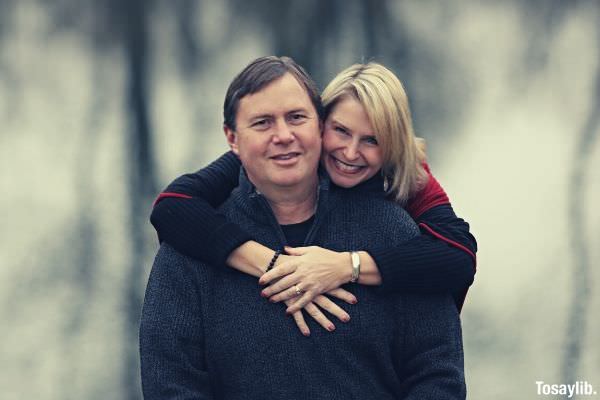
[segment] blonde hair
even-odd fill
[[[371,62],[364,64],[355,64],[339,73],[327,86],[321,96],[327,117],[339,100],[347,96],[351,96],[361,103],[375,132],[376,138],[382,151],[383,159],[382,172],[386,180],[388,192],[392,194],[397,202],[403,204],[424,186],[427,181],[428,176],[422,164],[425,160],[425,140],[416,137],[414,133],[408,98],[402,84],[395,74],[381,64]]]

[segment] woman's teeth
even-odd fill
[[[355,173],[362,169],[364,167],[362,166],[357,166],[344,163],[337,159],[334,159],[335,164],[337,168],[344,172],[351,173]]]

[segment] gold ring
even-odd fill
[[[294,285],[294,288],[297,296],[300,296],[298,295],[302,294],[302,292],[298,286],[299,285]]]

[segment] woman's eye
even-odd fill
[[[341,127],[337,126],[338,127],[334,127],[334,129],[335,131],[340,133],[346,135],[348,134],[347,130]]]
[[[368,144],[374,145],[378,145],[378,142],[376,138],[372,137],[368,138],[365,138],[365,142]]]

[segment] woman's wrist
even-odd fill
[[[248,241],[232,251],[227,260],[227,265],[237,270],[256,277],[259,277],[264,274],[275,253],[275,251],[255,241]],[[275,265],[280,264],[282,256],[277,257]]]
[[[346,252],[342,252],[338,253],[340,257],[339,258],[338,265],[341,267],[339,268],[341,275],[341,283],[343,284],[350,283],[352,279],[353,270],[352,257],[351,252],[350,251]]]

